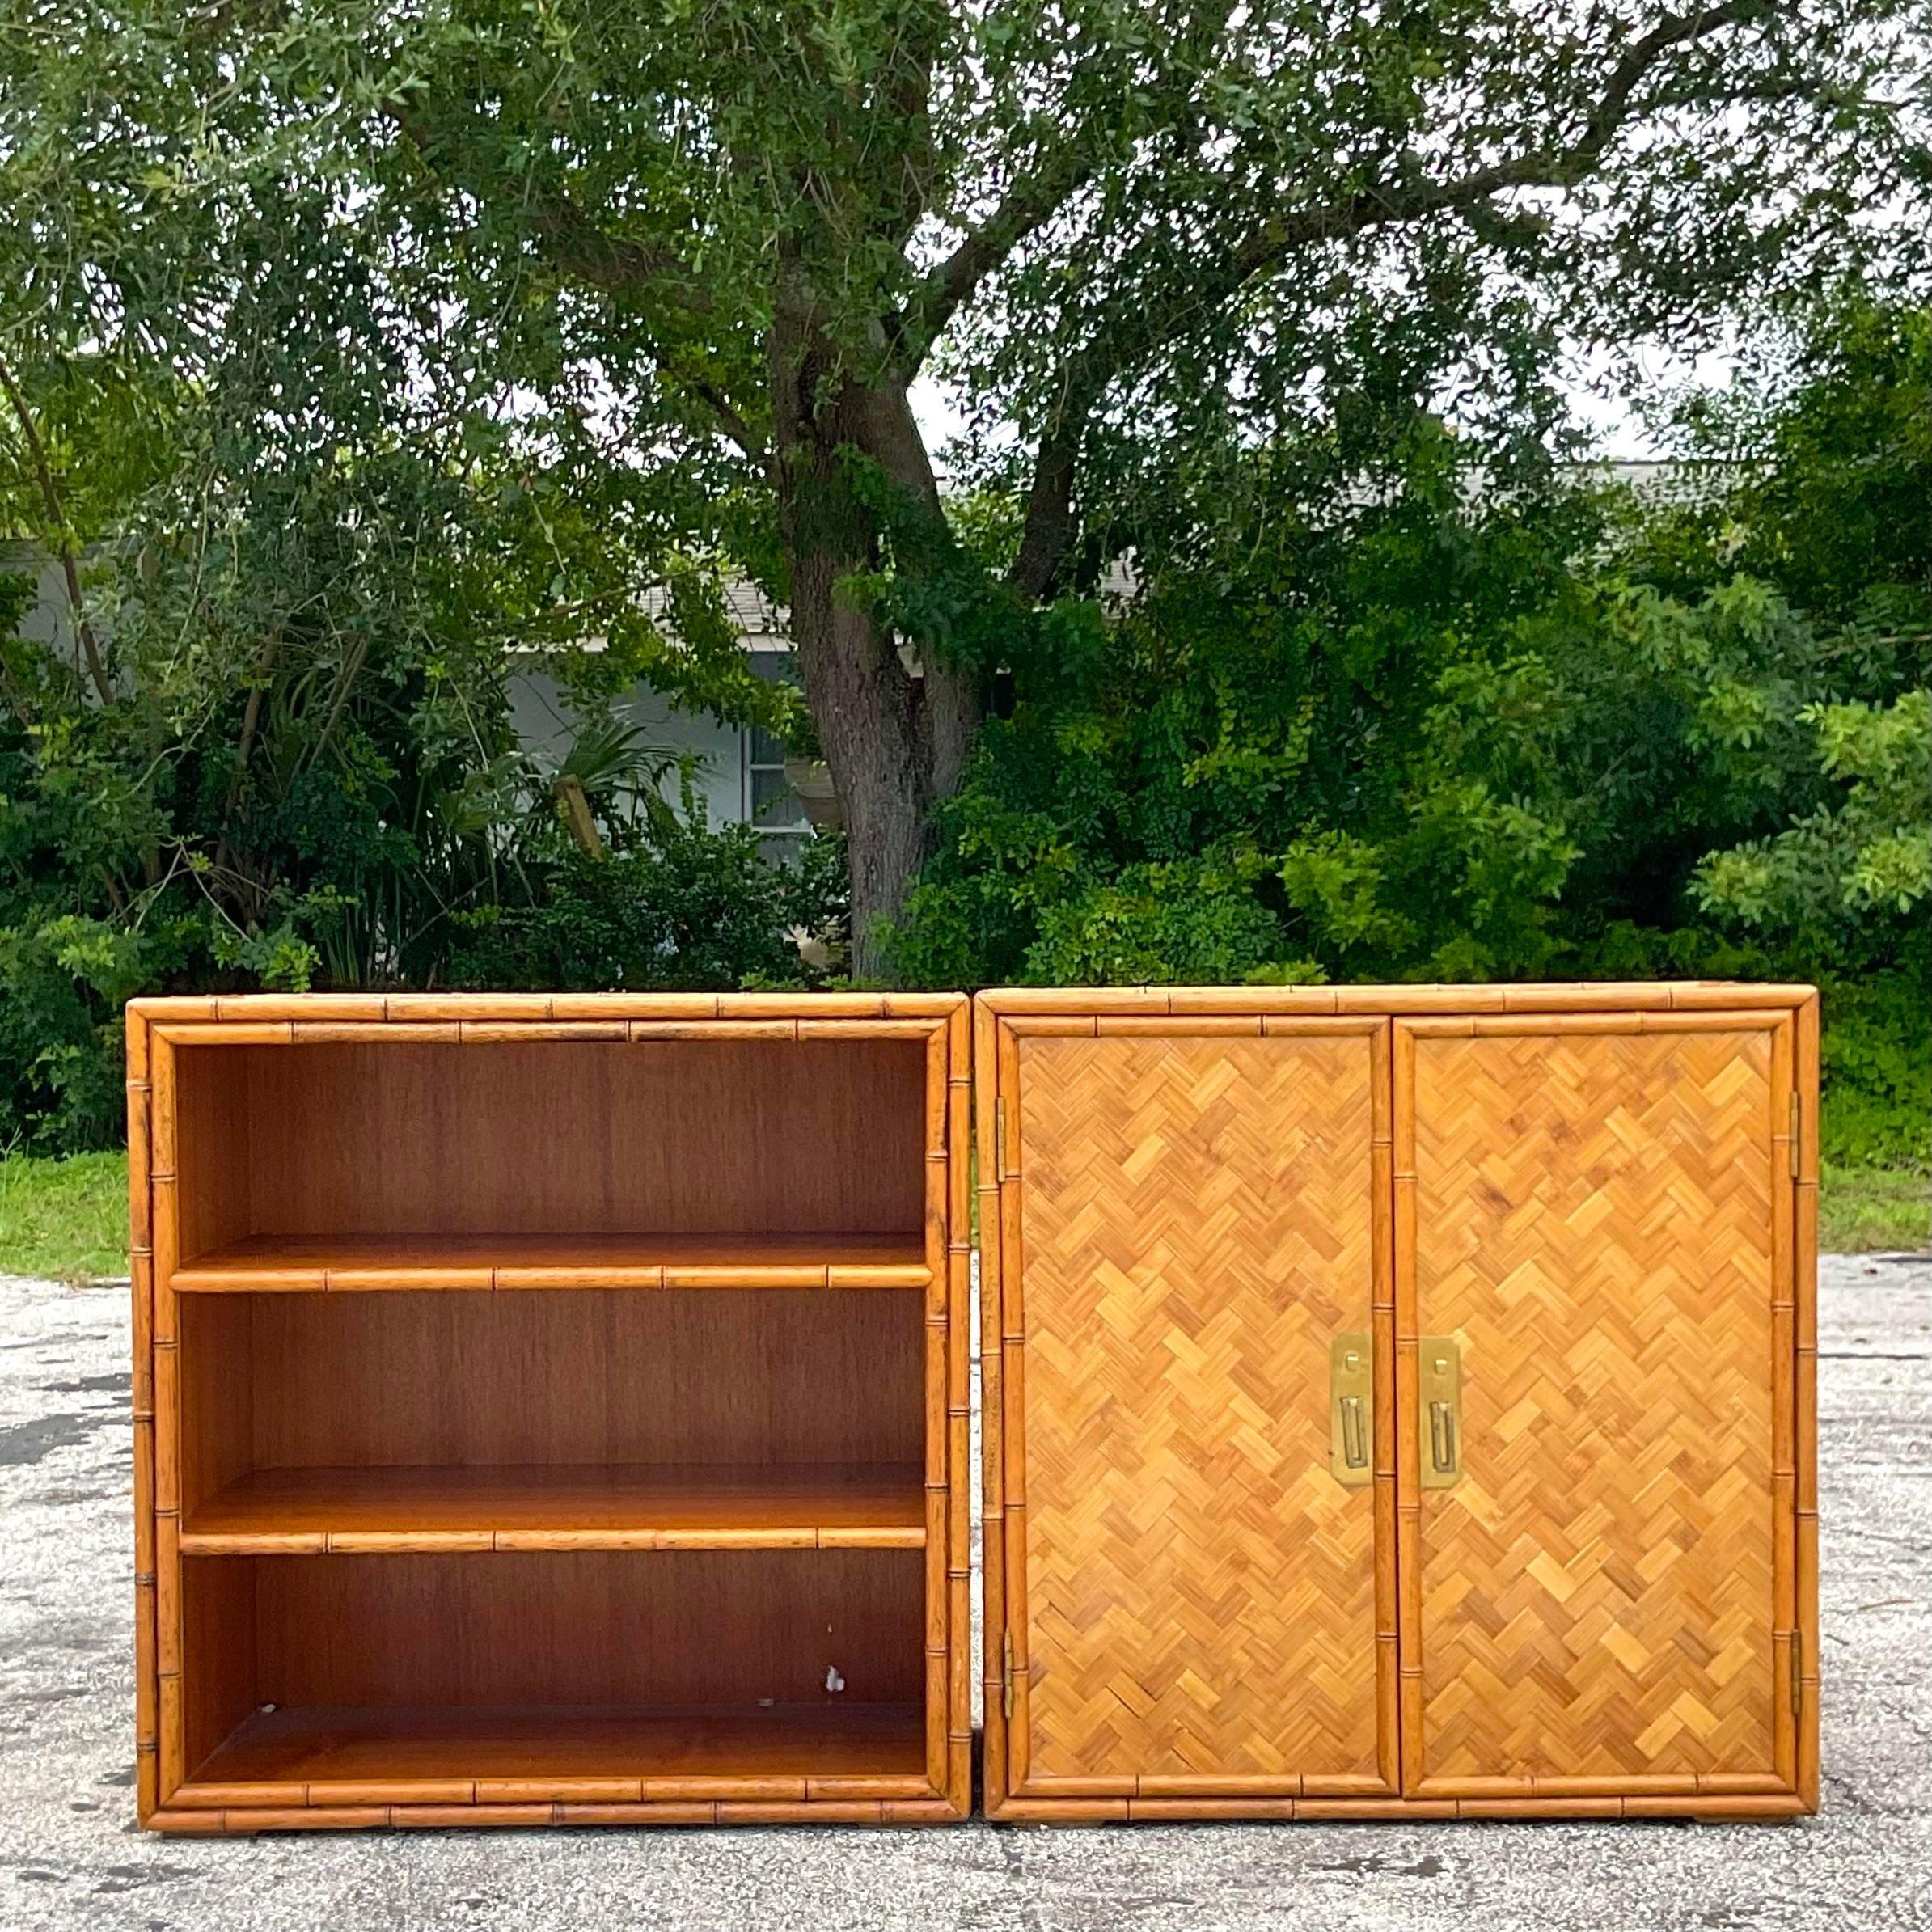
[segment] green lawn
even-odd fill
[[[1820,1246],[1822,1251],[1846,1253],[1925,1249],[1932,1245],[1932,1183],[1925,1174],[1891,1169],[1836,1166],[1827,1163],[1821,1170],[1820,1208]]]
[[[128,1197],[125,1154],[112,1152],[82,1155],[60,1160],[16,1156],[0,1157],[0,1271],[77,1281],[126,1274]]]
[[[19,1156],[0,1157],[0,1271],[75,1281],[125,1274],[127,1204],[125,1155],[110,1152],[56,1160]],[[1832,1253],[1921,1249],[1932,1245],[1932,1183],[1922,1174],[1891,1169],[1826,1166],[1820,1190],[1820,1249]]]

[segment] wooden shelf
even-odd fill
[[[921,1549],[925,1545],[924,1468],[919,1464],[703,1465],[582,1464],[480,1466],[271,1469],[252,1472],[192,1509],[180,1528],[184,1556],[516,1551],[773,1549]]]
[[[922,1233],[841,1232],[800,1235],[663,1233],[531,1235],[526,1234],[256,1235],[219,1246],[175,1268],[173,1288],[183,1292],[459,1289],[779,1287],[924,1287],[929,1279]]]
[[[294,1707],[261,1710],[243,1720],[198,1766],[173,1800],[180,1805],[243,1802],[263,1804],[309,1804],[379,1802],[471,1803],[559,1797],[616,1802],[726,1794],[803,1799],[837,1779],[902,1780],[907,1796],[926,1789],[924,1717],[918,1704],[827,1702],[747,1706],[522,1706]]]

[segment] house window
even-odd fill
[[[786,779],[784,765],[786,752],[783,740],[763,729],[753,728],[744,732],[744,815],[759,831],[763,856],[774,862],[788,863],[797,860],[800,841],[811,833],[810,823],[802,803]],[[748,653],[754,673],[772,683],[792,683],[794,676],[790,651],[754,650]]]

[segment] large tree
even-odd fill
[[[531,626],[611,627],[651,583],[701,552],[755,573],[788,607],[805,696],[851,830],[856,965],[874,969],[873,921],[898,909],[925,852],[932,810],[959,783],[1000,653],[1120,539],[1096,514],[1181,451],[1231,446],[1385,400],[1445,400],[1463,421],[1530,424],[1554,342],[1623,341],[1705,323],[1728,302],[1835,273],[1923,213],[1923,0],[234,0],[188,10],[166,0],[12,0],[0,36],[0,361],[21,387],[66,349],[149,366],[230,411],[231,472],[362,453],[384,408],[531,501],[540,476],[573,502],[569,528],[539,518],[557,569],[532,594]],[[979,476],[1010,486],[1013,527],[962,543],[910,393],[935,361],[966,400]]]

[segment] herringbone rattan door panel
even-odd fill
[[[1462,1475],[1448,1488],[1417,1486],[1434,1450],[1427,1423],[1402,1427],[1403,1506],[1420,1520],[1405,1541],[1405,1780],[1422,1793],[1558,1790],[1773,1790],[1774,1762],[1775,1466],[1774,1313],[1789,1245],[1774,1239],[1774,1215],[1790,1207],[1783,1173],[1790,1084],[1789,1022],[1748,1015],[1714,1029],[1640,1030],[1640,1021],[1460,1022],[1397,1022],[1397,1340],[1406,1360],[1410,1337],[1452,1336],[1461,1346]]]
[[[1386,1135],[1386,1028],[1372,1021],[1301,1036],[1267,1038],[1162,1034],[1018,1039],[1017,1112],[1023,1356],[1025,1691],[1017,1790],[1093,1794],[1385,1790],[1395,1744],[1378,1763],[1376,1490],[1342,1486],[1330,1472],[1330,1359],[1336,1334],[1372,1331],[1377,1296],[1375,1132]],[[1388,1358],[1393,1358],[1393,1303],[1384,1309]]]

